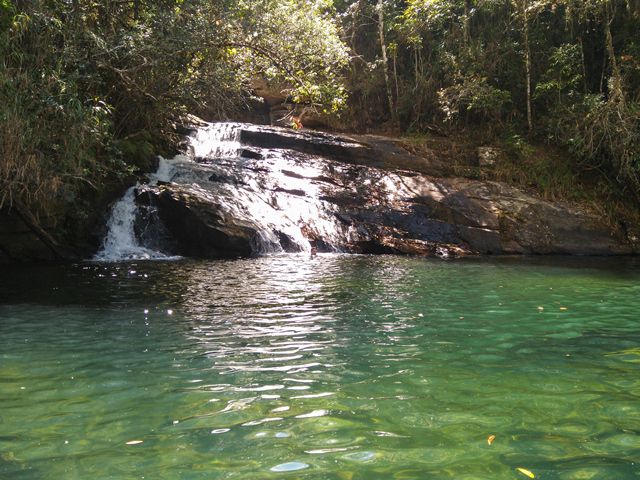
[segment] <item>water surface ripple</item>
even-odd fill
[[[303,255],[285,255],[245,260],[212,262],[149,262],[6,268],[0,273],[0,479],[280,479],[526,479],[516,468],[526,468],[542,479],[636,479],[640,477],[640,267],[635,261],[557,259],[437,261],[411,258],[322,255],[312,261]]]

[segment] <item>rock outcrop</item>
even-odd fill
[[[336,251],[358,253],[397,253],[447,257],[469,254],[531,254],[622,255],[639,253],[640,242],[624,228],[613,228],[602,216],[579,206],[546,201],[532,193],[502,183],[455,177],[446,157],[425,150],[416,155],[391,138],[367,135],[333,135],[319,132],[243,124],[224,125],[224,143],[208,139],[208,123],[183,129],[197,136],[201,148],[192,148],[192,158],[173,161],[170,181],[138,187],[136,194],[140,215],[134,227],[136,236],[149,248],[172,254],[204,258],[236,258],[281,251]],[[99,244],[99,238],[85,239],[77,245],[66,244],[28,215],[4,209],[0,211],[0,263],[15,261],[45,261],[91,257],[90,247]],[[108,202],[104,196],[93,203],[102,207]],[[79,230],[94,233],[94,227]]]
[[[438,158],[413,155],[391,140],[372,136],[338,136],[314,132],[300,132],[274,127],[240,125],[238,135],[244,156],[200,158],[193,162],[177,165],[173,181],[156,186],[144,186],[138,189],[137,202],[156,208],[161,219],[175,240],[175,253],[189,256],[217,258],[253,255],[270,251],[302,251],[314,246],[320,251],[339,251],[359,253],[399,253],[448,256],[470,253],[493,254],[544,254],[609,255],[632,254],[638,251],[624,233],[615,231],[597,214],[566,204],[548,202],[534,195],[502,183],[445,177],[448,167]]]

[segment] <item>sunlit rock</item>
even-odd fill
[[[446,177],[446,165],[436,158],[414,155],[390,139],[371,136],[340,136],[323,133],[235,123],[201,125],[191,136],[190,155],[160,163],[164,171],[153,176],[156,181],[135,189],[135,202],[138,206],[137,231],[162,231],[167,238],[153,246],[164,254],[212,258],[234,258],[281,252],[309,252],[385,253],[433,256],[448,258],[474,253],[493,254],[632,254],[633,248],[596,215],[561,203],[551,203],[516,188],[497,182]]]

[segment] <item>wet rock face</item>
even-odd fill
[[[437,177],[409,170],[415,164],[422,173],[428,168],[438,175],[443,167],[437,160],[413,156],[388,140],[377,137],[341,137],[269,127],[242,125],[235,134],[239,142],[237,154],[199,156],[197,162],[176,163],[172,182],[138,188],[137,203],[156,207],[161,220],[175,240],[175,253],[197,257],[220,258],[246,256],[275,251],[339,251],[359,253],[396,253],[445,256],[473,253],[510,254],[628,254],[634,251],[625,238],[617,237],[601,219],[566,205],[553,204],[501,183]]]
[[[176,186],[143,187],[138,190],[137,199],[141,204],[154,205],[158,210],[162,225],[172,234],[175,252],[185,256],[211,258],[232,258],[252,255],[252,239],[259,226],[236,219],[224,212],[211,196],[198,188],[175,185]]]

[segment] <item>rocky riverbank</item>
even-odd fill
[[[530,192],[499,182],[455,177],[448,159],[434,151],[411,152],[395,139],[370,135],[334,135],[309,130],[297,131],[288,128],[233,124],[235,150],[227,155],[191,147],[190,157],[174,164],[175,172],[169,182],[140,186],[136,192],[136,201],[142,208],[136,229],[139,236],[156,245],[149,236],[161,229],[164,240],[161,246],[169,253],[195,257],[226,258],[254,255],[276,251],[303,251],[311,249],[357,253],[391,253],[446,256],[473,254],[527,254],[626,255],[639,253],[640,245],[637,238],[627,230],[611,227],[611,222],[586,208],[561,202],[549,202]],[[55,232],[49,239],[14,212],[3,212],[0,216],[0,262],[12,260],[45,260],[86,257],[87,238],[78,239],[79,249],[75,244],[56,249]],[[204,137],[212,127],[200,125],[185,130],[193,135]],[[90,230],[94,236],[101,230],[99,226]]]
[[[316,132],[250,125],[239,125],[238,139],[243,148],[237,158],[200,157],[192,168],[196,179],[141,187],[136,198],[141,204],[154,206],[175,240],[175,253],[200,257],[230,257],[257,254],[264,250],[298,251],[304,248],[304,239],[320,251],[339,251],[357,253],[398,253],[428,255],[513,254],[625,255],[637,252],[637,240],[613,229],[605,219],[577,206],[546,201],[530,193],[502,183],[449,177],[449,166],[435,154],[418,156],[409,152],[392,139],[376,136],[339,136]]]

